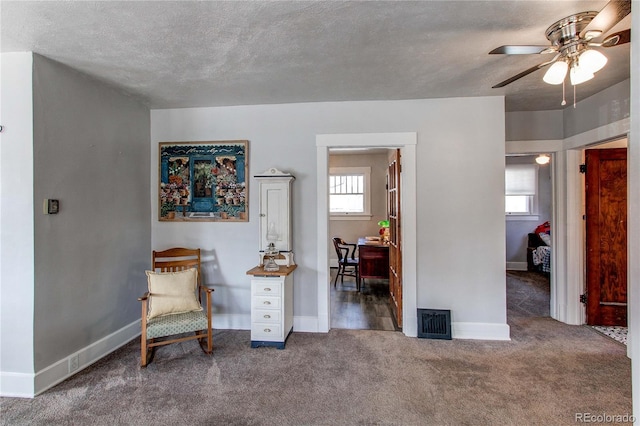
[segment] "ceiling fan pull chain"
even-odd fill
[[[573,106],[575,110],[576,107],[576,87],[574,84],[573,89],[573,93],[574,97]]]
[[[563,80],[562,85],[562,100],[561,104],[562,106],[566,105],[565,88],[565,80]]]

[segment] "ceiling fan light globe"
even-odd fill
[[[571,67],[570,74],[570,80],[572,85],[577,85],[585,82],[593,78],[594,74],[576,64]]]
[[[548,69],[542,80],[549,84],[556,85],[562,84],[566,76],[568,68],[568,64],[564,61],[556,62]]]
[[[550,158],[549,156],[545,154],[542,154],[535,158],[536,163],[542,165],[548,164],[550,162]]]
[[[580,67],[592,73],[592,74],[602,69],[606,64],[608,60],[606,56],[600,52],[595,50],[585,50],[579,57],[579,63]]]

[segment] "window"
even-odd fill
[[[507,164],[505,168],[505,213],[508,215],[532,215],[537,214],[537,182],[538,166],[529,164]]]
[[[364,216],[370,217],[370,175],[371,171],[370,167],[338,167],[334,168],[330,168],[329,181],[329,196],[330,216],[344,218],[351,217],[356,218]]]

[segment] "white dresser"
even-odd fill
[[[293,258],[291,211],[291,188],[294,177],[290,174],[271,167],[264,172],[254,176],[259,186],[259,218],[259,265],[247,272],[251,277],[251,348],[270,346],[284,349],[286,340],[293,328],[293,272],[296,268]],[[265,263],[269,267],[265,271]]]
[[[266,346],[275,347],[279,349],[284,349],[286,340],[293,328],[293,275],[296,265],[281,266],[279,271],[269,272],[264,270],[262,266],[257,266],[246,273],[252,276],[251,281],[251,347],[254,348]]]

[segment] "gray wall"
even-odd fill
[[[547,111],[532,111],[510,112],[506,113],[506,141],[544,140],[560,140],[630,117],[630,80],[627,79],[600,92],[586,99],[579,99],[575,109],[572,103],[562,109]]]
[[[548,111],[506,112],[506,127],[505,132],[507,141],[522,140],[559,140],[563,138],[563,114],[562,110],[552,110]]]
[[[371,236],[377,236],[379,228],[378,221],[386,219],[386,178],[388,162],[386,153],[380,154],[332,154],[329,158],[329,167],[371,167],[371,209],[372,217],[368,220],[347,220],[331,219],[329,223],[329,259],[337,260],[337,256],[331,238],[338,236],[351,243],[357,243],[358,237]]]
[[[579,100],[576,108],[570,107],[565,108],[563,118],[564,137],[567,138],[605,125],[611,123],[630,117],[630,80],[628,79],[583,100]]]
[[[140,309],[137,299],[145,289],[144,269],[149,267],[151,238],[149,192],[150,151],[149,146],[149,109],[130,98],[63,65],[34,54],[33,88],[34,94],[33,108],[35,259],[35,322],[34,326],[35,372],[139,319]],[[60,199],[60,213],[56,215],[43,215],[41,206],[45,198]]]
[[[506,220],[506,262],[526,262],[526,252],[528,233],[533,232],[538,225],[551,220],[552,202],[551,165],[540,165],[538,171],[538,219],[534,220],[513,220],[513,217]],[[526,155],[524,156],[510,156],[506,157],[506,164],[531,164],[535,162],[536,155]]]

